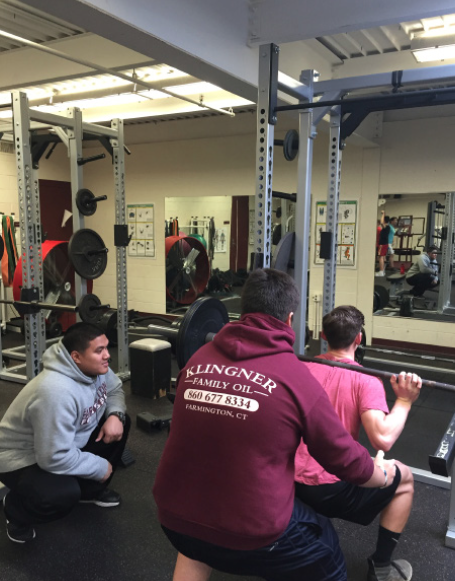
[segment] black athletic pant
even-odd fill
[[[437,286],[432,284],[433,278],[432,274],[426,273],[418,273],[406,279],[406,282],[414,288],[409,293],[415,296],[422,296],[427,289],[434,288]]]
[[[50,522],[66,516],[81,499],[91,499],[108,486],[112,476],[103,483],[73,476],[54,474],[43,470],[35,464],[30,466],[10,472],[0,474],[0,479],[10,490],[5,499],[5,517],[16,524],[36,524]],[[126,417],[123,435],[121,440],[107,444],[102,441],[95,442],[101,427],[105,421],[104,417],[100,422],[82,451],[89,452],[107,459],[111,464],[114,472],[119,463],[125,447],[131,423],[129,416]]]

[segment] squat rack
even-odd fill
[[[330,114],[329,165],[326,231],[321,234],[321,247],[324,253],[323,299],[322,306],[324,316],[334,308],[336,281],[336,259],[341,163],[346,138],[350,136],[370,112],[455,103],[455,71],[451,65],[393,72],[315,82],[315,70],[302,70],[299,80],[292,83],[292,87],[278,80],[278,68],[279,46],[272,44],[259,46],[259,71],[257,112],[255,234],[255,267],[270,267],[271,261],[272,192],[274,140],[274,129],[279,111],[297,110],[299,114],[299,142],[297,184],[297,198],[295,208],[295,257],[294,276],[301,293],[301,303],[294,317],[294,327],[296,334],[295,350],[298,355],[303,355],[305,348],[306,309],[308,291],[307,277],[309,254],[313,141],[317,134],[316,127],[326,114]],[[296,105],[278,106],[278,90],[299,101]],[[366,90],[371,92],[365,96],[353,98],[353,92]],[[426,88],[440,84],[450,84],[454,86],[438,88]]]
[[[38,172],[31,151],[31,131],[37,128],[47,129],[52,128],[67,147],[70,162],[73,232],[84,228],[84,218],[76,204],[76,194],[83,186],[83,171],[82,142],[85,133],[110,143],[113,163],[115,195],[115,232],[117,282],[118,336],[118,374],[123,379],[129,379],[128,362],[126,253],[127,237],[122,236],[122,228],[127,229],[125,201],[123,120],[114,119],[109,127],[82,122],[82,112],[77,108],[68,109],[66,117],[29,109],[27,94],[15,90],[12,94],[13,118],[12,130],[16,161],[19,203],[22,268],[23,300],[43,300],[44,289],[43,278],[42,241]],[[25,375],[22,364],[8,368],[3,366],[0,372],[0,379],[25,383],[41,372],[42,355],[46,347],[44,313],[41,311],[24,315],[25,353]],[[87,281],[75,272],[75,297],[76,305],[87,292]],[[0,336],[0,360],[2,360],[2,349]]]
[[[303,70],[298,81],[293,81],[293,87],[278,81],[278,63],[279,47],[273,44],[259,46],[259,70],[257,111],[255,237],[255,267],[271,267],[272,190],[274,141],[274,129],[279,111],[297,110],[299,114],[299,137],[297,191],[295,215],[295,253],[294,276],[301,293],[301,303],[295,315],[293,326],[296,332],[295,352],[300,356],[305,352],[306,309],[308,292],[308,265],[310,234],[311,189],[313,141],[317,134],[316,127],[326,114],[330,114],[329,159],[329,174],[327,200],[326,232],[321,234],[321,258],[324,258],[323,297],[323,316],[334,308],[336,281],[336,258],[341,162],[341,153],[345,146],[345,139],[350,136],[370,112],[455,103],[455,69],[449,65],[315,82],[315,70]],[[421,482],[451,489],[451,497],[446,545],[455,549],[455,486],[451,487],[451,478],[411,467],[415,479]],[[446,211],[445,225],[450,235],[442,249],[451,249],[443,259],[442,266],[445,284],[449,284],[453,255],[452,235],[455,229],[454,194],[448,194],[446,201],[453,211]],[[278,106],[278,90],[297,100],[299,104]],[[351,97],[353,92],[362,91],[386,91],[390,94],[371,94],[358,98]],[[430,88],[439,84],[454,85],[441,88]],[[455,476],[455,462],[451,468],[451,476]],[[447,308],[440,302],[439,309]]]

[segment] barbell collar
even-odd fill
[[[342,368],[386,380],[390,380],[392,376],[397,376],[398,374],[370,368],[367,368],[362,366],[323,359],[300,355],[298,358],[302,361],[307,362],[311,362],[334,367]],[[422,387],[432,388],[455,392],[455,386],[450,384],[442,383],[434,381],[422,379]]]

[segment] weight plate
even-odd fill
[[[88,189],[84,188],[77,191],[76,197],[76,204],[81,214],[85,216],[91,216],[96,212],[97,208],[97,202],[93,200],[95,197],[93,193]]]
[[[228,312],[224,304],[216,298],[204,297],[196,300],[190,307],[180,322],[179,329],[176,341],[176,352],[177,362],[181,370],[184,367],[192,355],[201,347],[206,344],[206,338],[208,333],[217,333],[229,320]]]
[[[366,333],[364,328],[362,327],[361,331],[362,333],[362,337],[360,345],[356,349],[354,358],[357,363],[362,364],[363,360],[365,356],[365,349],[367,341],[366,340]]]
[[[379,298],[378,307],[376,310],[380,310],[387,306],[389,302],[389,292],[384,286],[380,285],[375,285],[374,288],[374,293],[378,293],[377,294]]]
[[[100,277],[105,271],[107,264],[107,249],[101,237],[94,231],[90,229],[81,229],[73,234],[68,244],[68,255],[77,273],[83,278],[91,280]]]
[[[80,317],[82,321],[88,323],[97,324],[102,316],[102,311],[99,307],[101,306],[101,302],[99,298],[94,294],[87,294],[82,297],[78,306],[78,312]]]
[[[104,332],[111,346],[116,346],[118,342],[117,331],[117,309],[110,309],[103,313],[100,318],[97,324]]]
[[[378,293],[376,292],[374,292],[373,309],[373,313],[379,310],[380,310],[380,298]]]
[[[283,146],[283,150],[284,156],[286,160],[291,161],[295,158],[298,152],[299,142],[299,136],[297,130],[289,130],[286,134],[284,139]]]
[[[289,271],[293,269],[294,256],[295,236],[295,232],[287,232],[280,240],[275,250],[271,263],[271,267],[277,270],[289,273]]]

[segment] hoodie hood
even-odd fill
[[[60,373],[75,381],[89,385],[93,384],[94,378],[85,375],[74,362],[61,340],[60,342],[54,344],[45,351],[43,355],[43,369]]]
[[[216,335],[213,342],[218,350],[232,360],[239,361],[286,352],[293,353],[293,346],[295,339],[295,331],[285,323],[272,316],[261,313],[245,314],[238,320],[225,325]]]

